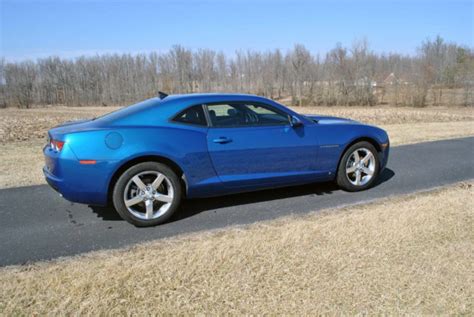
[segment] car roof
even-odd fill
[[[162,100],[163,103],[166,103],[170,101],[188,101],[190,102],[195,101],[198,103],[206,102],[229,101],[233,100],[238,101],[268,101],[268,99],[260,96],[249,94],[224,93],[190,93],[188,94],[180,94],[170,95],[163,99]]]
[[[139,122],[143,125],[152,125],[158,123],[166,124],[169,118],[190,106],[202,104],[208,104],[222,102],[250,102],[270,104],[279,109],[291,114],[295,114],[292,110],[285,107],[272,100],[267,98],[249,94],[221,93],[192,93],[190,94],[183,94],[169,95],[161,99],[158,97],[152,98],[126,108],[120,110],[105,116],[101,120],[105,122],[115,122],[115,124],[135,123]]]

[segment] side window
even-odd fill
[[[225,104],[216,104],[212,105],[207,105],[208,109],[209,115],[213,127],[233,127],[240,126],[245,124],[245,115],[241,108],[235,105]]]
[[[176,116],[173,120],[173,121],[182,123],[206,126],[207,124],[202,106],[201,105],[197,105],[189,108],[183,111]]]
[[[288,124],[289,122],[288,116],[284,113],[280,112],[269,107],[264,105],[253,104],[251,105],[247,105],[248,109],[253,112],[258,116],[258,123],[261,125],[277,125]]]
[[[287,115],[264,105],[257,104],[237,103],[233,104],[220,104],[208,105],[209,116],[213,127],[235,127],[256,126],[285,125],[289,123]]]

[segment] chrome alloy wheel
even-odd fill
[[[368,183],[372,178],[374,174],[375,170],[376,163],[374,155],[371,151],[366,148],[359,148],[354,151],[349,157],[346,163],[346,175],[349,181],[354,185],[358,186],[362,186]]]
[[[174,191],[171,181],[164,175],[156,171],[144,171],[136,175],[129,180],[124,191],[124,202],[129,212],[139,219],[146,220],[156,219],[166,213],[169,209],[173,201]]]

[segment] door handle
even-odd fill
[[[220,137],[215,139],[212,141],[215,143],[225,144],[226,143],[232,142],[232,139],[225,137]]]

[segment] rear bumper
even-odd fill
[[[105,186],[98,188],[94,186],[93,182],[76,180],[72,177],[63,179],[56,177],[49,172],[44,166],[43,171],[46,181],[50,187],[60,194],[64,198],[72,202],[93,205],[100,205],[102,206],[107,205],[107,187]],[[85,189],[88,185],[93,186],[88,189]]]
[[[60,185],[61,181],[53,176],[48,170],[46,166],[44,166],[43,169],[43,173],[45,177],[45,179],[49,186],[57,192],[61,194],[62,195],[60,191]]]
[[[66,199],[72,202],[94,205],[106,205],[108,201],[108,185],[113,165],[109,162],[98,162],[94,165],[81,165],[74,154],[65,147],[61,151],[60,155],[45,146],[44,153],[46,164],[43,168],[43,173],[48,184]]]

